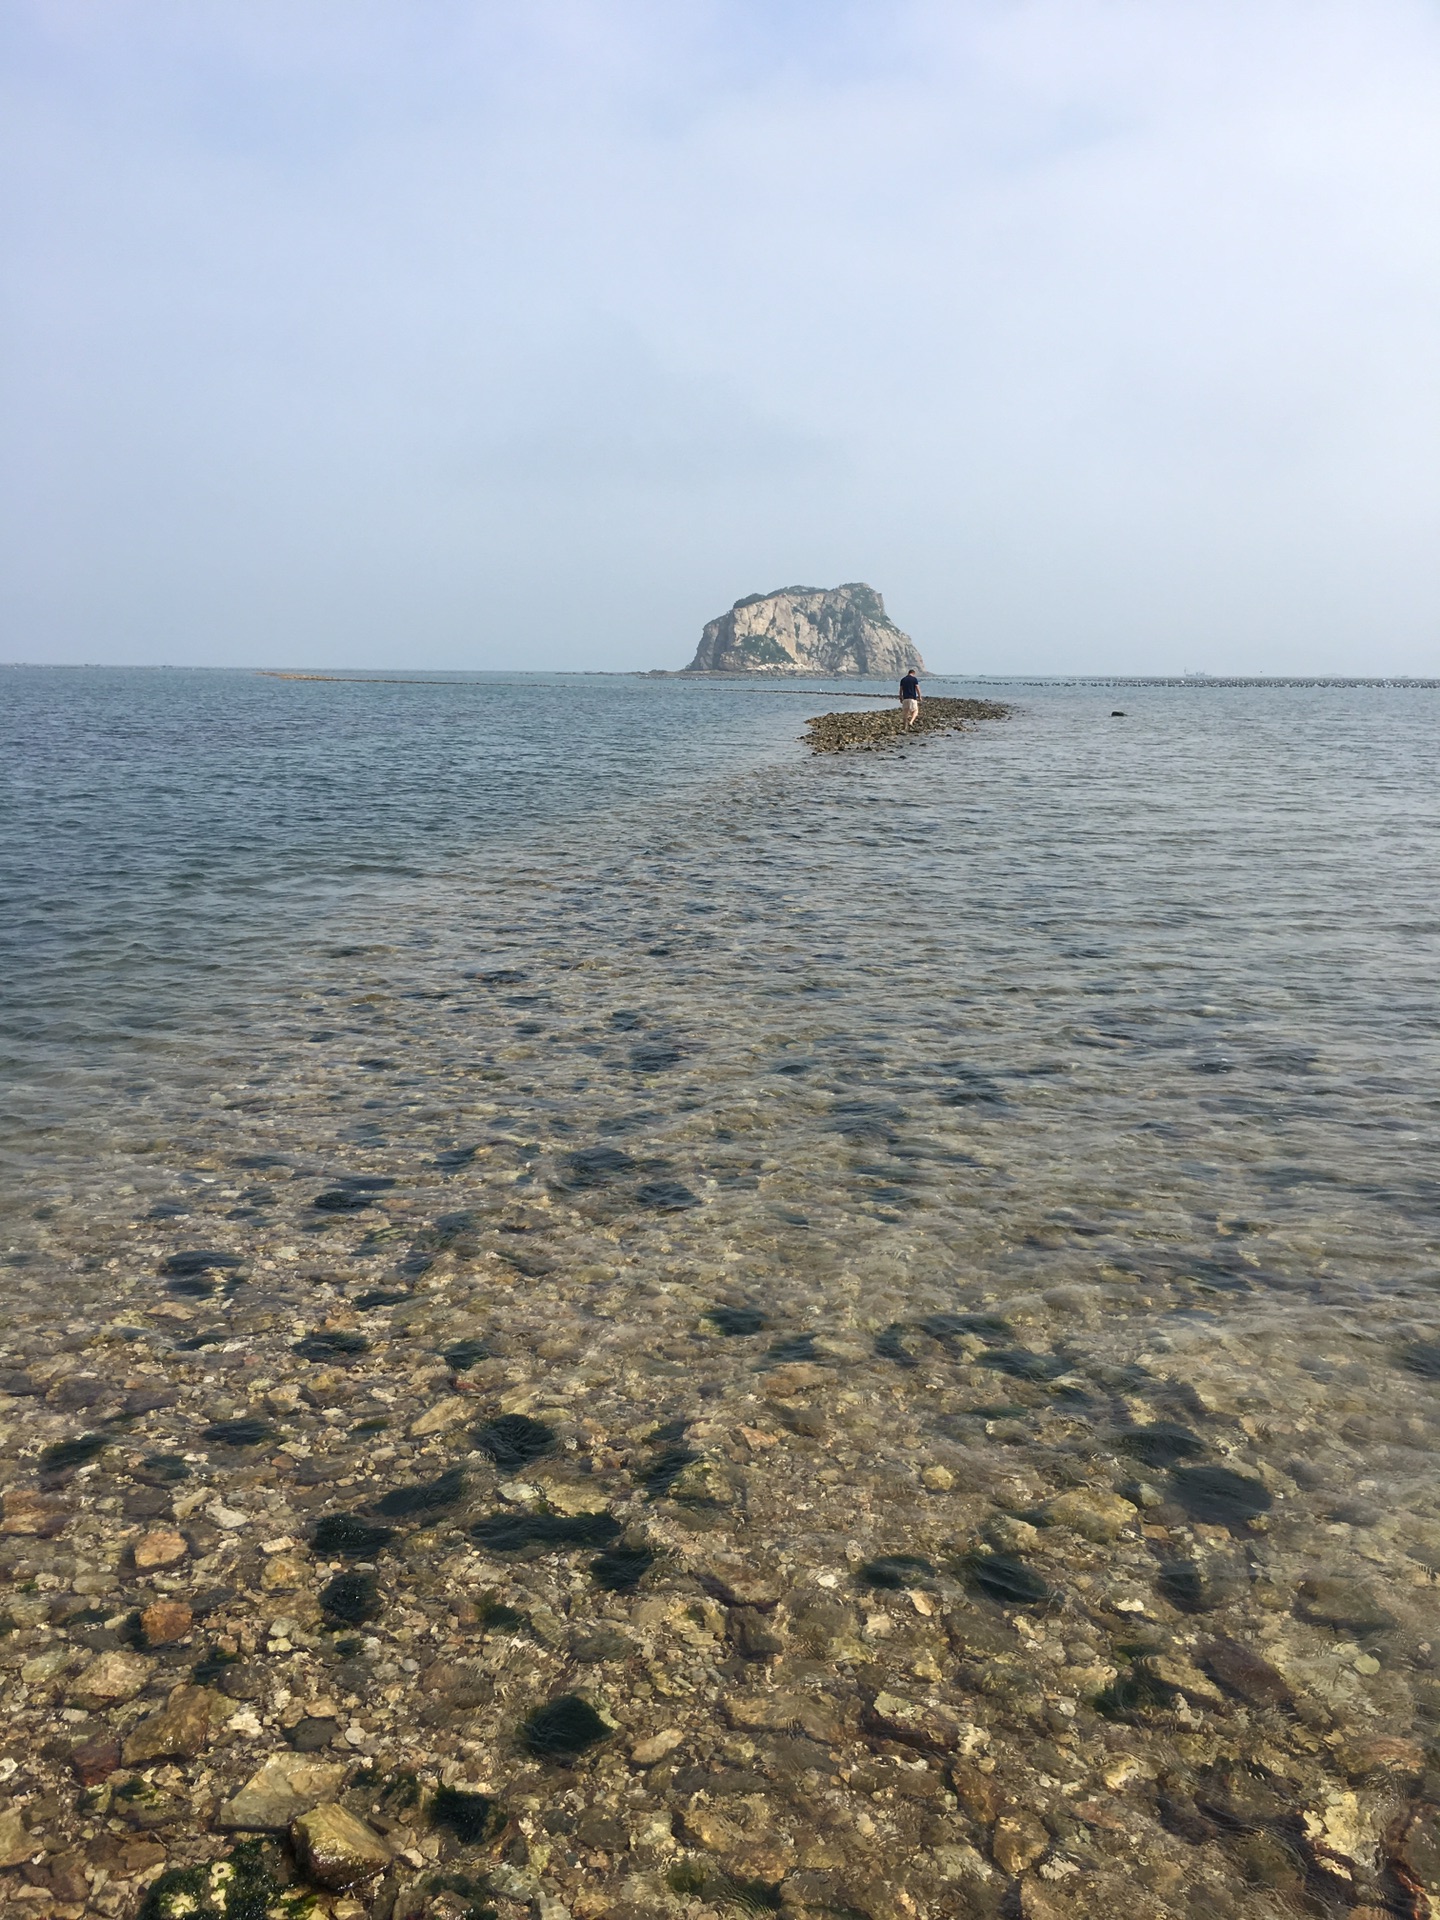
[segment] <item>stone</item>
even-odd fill
[[[209,1742],[213,1714],[218,1698],[210,1689],[195,1684],[176,1688],[164,1709],[141,1720],[125,1741],[123,1753],[126,1766],[141,1767],[163,1759],[188,1759],[197,1757]]]
[[[150,1662],[140,1655],[122,1650],[112,1650],[101,1653],[84,1668],[67,1689],[68,1704],[93,1710],[99,1710],[121,1704],[135,1697],[147,1683],[151,1669]]]
[[[977,1742],[975,1728],[946,1706],[930,1701],[915,1700],[887,1691],[879,1692],[864,1717],[867,1728],[883,1737],[924,1751],[945,1752],[968,1752]]]
[[[177,1565],[187,1557],[189,1550],[184,1534],[172,1529],[162,1529],[147,1533],[135,1542],[133,1548],[133,1563],[138,1574],[165,1570]]]
[[[766,1611],[776,1606],[782,1596],[783,1588],[772,1572],[752,1562],[737,1557],[709,1554],[696,1561],[691,1569],[702,1585],[727,1605]]]
[[[291,1591],[304,1585],[308,1577],[308,1570],[305,1563],[295,1555],[287,1553],[278,1553],[267,1559],[261,1570],[260,1585],[263,1592],[280,1592]]]
[[[154,1602],[141,1611],[140,1622],[146,1646],[153,1647],[173,1644],[188,1635],[193,1622],[192,1608],[182,1600],[166,1598]]]
[[[995,1822],[991,1843],[992,1857],[1003,1872],[1012,1877],[1019,1877],[1044,1854],[1050,1845],[1050,1834],[1035,1815],[1022,1810],[1002,1816]]]
[[[845,1739],[844,1728],[833,1701],[821,1695],[784,1692],[746,1694],[737,1692],[728,1695],[723,1708],[731,1725],[738,1729],[756,1729],[779,1732],[799,1731],[812,1740],[834,1745]]]
[[[1419,1805],[1401,1818],[1393,1839],[1393,1856],[1397,1875],[1408,1889],[1419,1894],[1440,1895],[1440,1811],[1429,1805]]]
[[[28,1834],[21,1809],[12,1807],[0,1815],[0,1869],[16,1867],[29,1860],[33,1854],[40,1850],[40,1843]]]
[[[949,1491],[954,1485],[954,1475],[950,1469],[940,1464],[933,1464],[922,1469],[920,1476],[922,1485],[929,1491]]]
[[[747,596],[705,626],[695,657],[686,671],[818,673],[850,673],[896,679],[908,669],[926,671],[913,641],[888,618],[881,595],[865,583],[853,582],[829,590],[798,586]]]
[[[290,1833],[298,1856],[311,1879],[324,1888],[346,1890],[382,1873],[391,1863],[392,1853],[381,1837],[351,1812],[334,1802],[327,1802],[293,1820]]]
[[[1062,1526],[1096,1544],[1105,1544],[1114,1540],[1138,1518],[1136,1508],[1128,1501],[1115,1494],[1093,1489],[1069,1491],[1050,1501],[1044,1509],[1044,1516],[1051,1525]]]
[[[436,1401],[412,1421],[407,1430],[410,1437],[419,1438],[428,1437],[447,1432],[473,1418],[475,1411],[474,1401],[456,1393]]]
[[[630,1757],[633,1763],[642,1767],[652,1766],[674,1751],[683,1741],[684,1735],[681,1729],[670,1728],[633,1744],[630,1750]]]
[[[767,1399],[779,1401],[787,1399],[796,1394],[827,1384],[832,1378],[827,1369],[812,1362],[800,1361],[777,1367],[764,1380],[763,1391]]]
[[[121,1747],[118,1740],[108,1735],[100,1735],[83,1742],[73,1749],[70,1758],[71,1767],[80,1783],[86,1787],[97,1785],[120,1767],[122,1759]]]
[[[317,1761],[298,1753],[272,1754],[232,1799],[221,1808],[216,1823],[223,1831],[284,1831],[300,1816],[338,1792],[346,1772],[346,1763]]]
[[[1209,1707],[1216,1707],[1224,1704],[1224,1697],[1216,1686],[1191,1662],[1173,1653],[1158,1653],[1145,1660],[1145,1672],[1165,1688],[1172,1688],[1184,1695],[1187,1701]]]
[[[536,1475],[536,1485],[546,1504],[552,1511],[568,1517],[606,1512],[610,1496],[605,1487],[595,1480],[564,1480],[546,1475]]]
[[[46,1538],[55,1537],[68,1523],[70,1515],[64,1503],[36,1490],[13,1488],[5,1492],[3,1500],[3,1516],[0,1520],[0,1534]]]
[[[1302,1817],[1304,1831],[1317,1857],[1326,1862],[1337,1863],[1348,1869],[1372,1862],[1376,1852],[1377,1836],[1354,1791],[1347,1789],[1331,1789],[1320,1806],[1305,1810]]]

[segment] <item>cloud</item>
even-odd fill
[[[678,664],[703,620],[742,593],[792,578],[871,578],[935,664],[984,670],[1432,670],[1440,650],[1436,443],[1440,17],[1406,0],[949,0],[949,4],[411,4],[21,4],[6,15],[7,248],[20,270],[7,314],[6,653],[16,657],[345,662],[506,665],[522,629],[529,665]]]

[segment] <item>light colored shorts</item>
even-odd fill
[[[907,719],[918,718],[920,703],[918,699],[906,699],[901,701],[902,710]]]

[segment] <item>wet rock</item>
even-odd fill
[[[1048,1524],[1062,1526],[1096,1544],[1107,1544],[1117,1538],[1138,1519],[1134,1505],[1121,1497],[1101,1490],[1076,1490],[1059,1496],[1046,1504],[1044,1516]]]
[[[297,1753],[271,1754],[230,1801],[221,1806],[216,1825],[227,1831],[279,1832],[287,1830],[295,1818],[336,1794],[348,1770],[345,1762],[321,1762]]]
[[[1359,1580],[1342,1577],[1315,1575],[1300,1581],[1295,1610],[1306,1620],[1316,1624],[1362,1632],[1380,1632],[1395,1626],[1394,1617],[1380,1605],[1367,1585]]]
[[[150,1678],[151,1663],[140,1655],[122,1650],[102,1652],[83,1669],[67,1690],[66,1697],[69,1704],[95,1711],[122,1704],[138,1695]]]
[[[21,1809],[12,1807],[0,1814],[0,1868],[8,1869],[21,1865],[40,1849],[41,1843],[29,1834]]]
[[[1433,1805],[1424,1804],[1411,1807],[1399,1818],[1392,1832],[1391,1856],[1396,1876],[1409,1893],[1425,1898],[1440,1896],[1440,1810]]]
[[[53,1538],[63,1532],[71,1517],[69,1508],[54,1496],[36,1490],[9,1488],[3,1496],[3,1516],[0,1520],[0,1534],[41,1538]]]
[[[168,1569],[177,1565],[188,1556],[189,1546],[185,1536],[177,1530],[163,1529],[147,1533],[135,1542],[132,1549],[133,1564],[137,1573],[147,1574]]]
[[[147,1648],[170,1645],[182,1639],[189,1633],[193,1620],[191,1605],[182,1600],[166,1598],[151,1603],[140,1613],[140,1625],[144,1643]]]
[[[413,1420],[406,1431],[411,1438],[425,1438],[451,1431],[464,1424],[473,1415],[473,1407],[462,1394],[452,1394],[436,1401]]]
[[[633,1158],[620,1149],[607,1147],[597,1147],[575,1151],[566,1155],[562,1163],[565,1185],[582,1190],[608,1186],[638,1169]]]
[[[107,1734],[100,1734],[84,1740],[71,1751],[70,1764],[80,1784],[87,1787],[98,1785],[121,1766],[122,1756],[120,1741]]]
[[[873,1733],[923,1751],[945,1752],[964,1751],[973,1743],[975,1731],[972,1725],[947,1706],[932,1701],[909,1698],[887,1690],[877,1694],[865,1714],[865,1724]]]
[[[1250,1705],[1258,1707],[1283,1706],[1292,1702],[1291,1690],[1279,1672],[1256,1652],[1232,1640],[1221,1639],[1209,1643],[1202,1652],[1202,1664],[1208,1672],[1228,1693]]]
[[[339,1721],[329,1717],[308,1715],[303,1717],[289,1730],[290,1744],[297,1753],[309,1754],[325,1750],[335,1744],[339,1738],[341,1730]]]
[[[845,1730],[835,1702],[822,1696],[789,1691],[763,1692],[733,1692],[726,1698],[724,1710],[731,1726],[740,1729],[802,1734],[808,1739],[833,1746],[845,1739]]]
[[[1018,1877],[1043,1856],[1050,1844],[1049,1833],[1037,1817],[1027,1812],[1019,1811],[1001,1817],[995,1824],[991,1839],[992,1856],[1002,1872],[1012,1877]]]
[[[213,1713],[218,1703],[216,1695],[207,1688],[190,1685],[177,1688],[163,1710],[142,1720],[124,1742],[124,1759],[127,1766],[142,1767],[163,1759],[192,1759],[203,1751],[209,1740]]]
[[[307,1876],[321,1887],[340,1891],[363,1883],[384,1872],[392,1860],[391,1850],[376,1832],[340,1804],[328,1801],[297,1817],[291,1825],[291,1840]]]

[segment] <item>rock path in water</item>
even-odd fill
[[[818,716],[806,722],[808,743],[816,753],[830,753],[879,750],[920,734],[957,730],[968,722],[1006,718],[1012,709],[1000,703],[968,699],[926,698],[921,702],[919,717],[908,729],[898,705],[860,712],[838,712]]]
[[[30,1251],[12,1256],[0,1377],[0,1616],[8,1714],[0,1740],[0,1902],[29,1915],[286,1914],[644,1920],[767,1911],[876,1920],[1259,1920],[1426,1915],[1440,1891],[1440,1506],[1434,1491],[1440,1375],[1426,1216],[1347,1195],[1320,1239],[1316,1200],[1276,1186],[1266,1216],[1216,1211],[1213,1186],[1154,1177],[1164,1135],[1102,1134],[1105,1055],[1064,1101],[1011,1035],[976,1066],[890,1044],[823,1077],[825,1033],[779,1002],[785,1037],[722,1016],[737,987],[709,956],[683,984],[689,1029],[638,1008],[632,959],[608,958],[599,901],[585,971],[566,955],[416,985],[416,960],[335,958],[349,985],[330,1026],[306,1021],[164,1138],[135,1127],[109,1189],[34,1210]],[[642,936],[665,956],[691,936],[656,924]],[[1064,1143],[1075,1191],[1044,1187]]]

